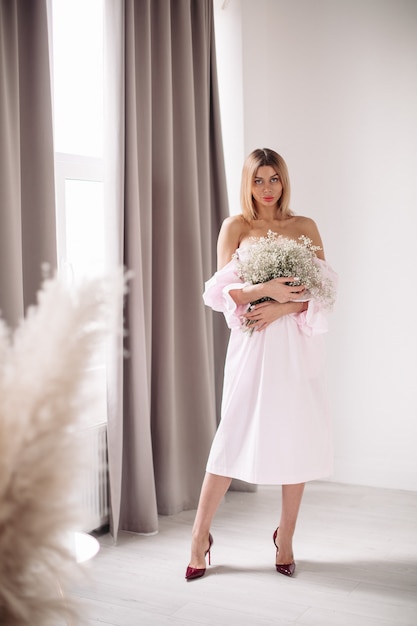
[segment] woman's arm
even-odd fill
[[[258,331],[264,330],[270,324],[277,319],[289,314],[300,313],[308,309],[308,302],[296,302],[280,303],[273,301],[266,301],[252,306],[250,311],[249,311],[242,316],[250,322],[250,326],[253,330]]]
[[[247,285],[240,289],[229,290],[230,295],[238,305],[250,303],[265,297],[268,297],[282,304],[295,301],[301,297],[305,290],[305,286],[290,286],[285,283],[295,281],[297,277],[284,277],[274,279],[270,281],[253,285]]]

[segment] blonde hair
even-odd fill
[[[290,184],[288,170],[287,166],[283,158],[276,152],[267,148],[262,149],[257,149],[250,153],[243,166],[241,185],[241,204],[243,217],[249,221],[257,218],[256,206],[252,194],[252,186],[258,170],[262,166],[270,166],[274,168],[280,179],[283,188],[281,196],[278,202],[278,207],[283,217],[293,214],[289,207],[290,197]]]

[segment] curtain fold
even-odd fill
[[[109,270],[123,266],[124,230],[124,217],[122,207],[124,206],[125,138],[125,62],[125,31],[124,27],[125,17],[124,3],[119,0],[104,0],[104,21],[105,85],[104,111],[105,143],[104,158],[105,164],[104,187],[105,191],[104,195],[106,216],[106,245]],[[107,413],[108,459],[110,490],[111,530],[119,528],[122,474],[123,438],[123,332],[107,343]],[[123,325],[123,304],[120,302],[120,324]]]
[[[204,307],[201,295],[204,283],[215,270],[217,234],[221,223],[228,213],[218,101],[212,0],[125,0],[125,147],[124,257],[124,264],[134,272],[126,304],[127,348],[130,356],[123,361],[123,415],[114,415],[115,423],[110,429],[116,442],[123,439],[118,463],[123,475],[119,484],[115,465],[111,487],[113,536],[121,529],[144,533],[157,532],[159,514],[170,514],[196,507],[210,444],[216,428],[222,380],[222,367],[228,333],[223,320],[213,320],[212,313]]]
[[[46,1],[24,2],[17,0],[3,0],[0,4],[0,239],[0,309],[5,320],[14,327],[22,317],[27,307],[35,302],[42,276],[42,264],[46,263],[56,268],[56,241],[53,134]]]

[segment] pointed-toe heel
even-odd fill
[[[206,572],[206,568],[195,568],[188,566],[186,570],[185,578],[189,581],[190,580],[196,579],[201,577],[204,576],[205,572]]]
[[[292,577],[295,571],[295,567],[296,567],[294,560],[292,563],[288,564],[276,564],[276,571],[281,574],[291,577]]]
[[[195,568],[188,566],[186,570],[185,579],[188,581],[200,578],[205,574],[207,568]],[[211,548],[214,541],[210,532],[209,534],[209,546],[206,551],[204,556],[208,556],[208,564],[211,565]]]
[[[296,565],[294,561],[290,562],[292,563],[286,564],[276,564],[276,570],[277,572],[286,576],[292,577],[293,576],[295,571]],[[276,543],[276,540],[278,532],[279,527],[274,531],[273,536],[273,542],[277,550],[278,551],[280,550],[279,549]]]

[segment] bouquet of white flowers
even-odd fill
[[[334,287],[331,281],[323,277],[319,263],[315,253],[321,247],[313,245],[312,240],[303,235],[299,237],[299,241],[284,237],[270,230],[265,237],[252,238],[253,242],[243,253],[236,252],[233,258],[236,262],[237,274],[243,281],[255,284],[266,282],[279,277],[297,277],[297,282],[289,282],[290,285],[304,285],[308,292],[303,295],[303,299],[313,298],[320,301],[326,307],[331,307],[335,299]],[[251,303],[251,306],[271,298],[263,298]],[[251,331],[250,326],[245,319],[244,330]]]

